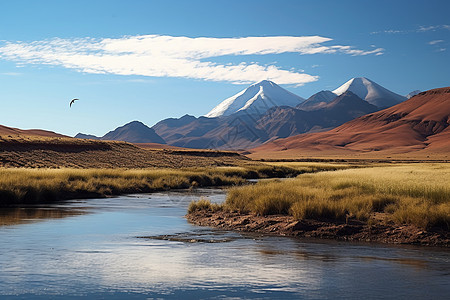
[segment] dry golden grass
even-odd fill
[[[284,161],[279,162],[263,162],[263,163],[271,166],[275,166],[291,168],[301,171],[305,173],[314,173],[324,171],[332,171],[348,169],[353,168],[366,167],[372,164],[363,162],[350,164],[348,163],[323,162],[306,162]]]
[[[135,192],[146,192],[174,188],[188,188],[192,186],[226,185],[241,184],[246,181],[241,177],[224,175],[224,171],[219,168],[217,172],[203,168],[177,170],[173,169],[136,169],[132,170],[122,169],[44,169],[2,168],[0,172],[0,205],[27,202],[47,202],[61,199],[95,197]]]
[[[354,218],[364,221],[373,221],[374,212],[384,213],[387,220],[399,223],[413,224],[425,228],[435,226],[450,229],[450,164],[410,164],[404,165],[363,168],[300,175],[295,179],[280,181],[261,182],[255,185],[230,189],[224,207],[231,210],[246,212],[252,212],[263,215],[272,214],[289,214],[299,219],[307,218],[344,220],[348,218]]]
[[[203,210],[212,211],[216,211],[221,209],[221,205],[215,203],[211,203],[209,199],[201,198],[200,199],[196,201],[192,200],[188,208],[188,213],[192,213],[196,211],[205,211]]]
[[[38,169],[26,168],[0,168],[0,206],[22,203],[32,203],[49,202],[61,199],[96,197],[129,193],[148,192],[167,189],[209,186],[241,185],[246,183],[246,179],[274,177],[292,177],[304,172],[293,168],[278,166],[247,164],[246,166],[222,167],[202,167],[177,169],[167,168],[135,169],[82,169],[66,168],[56,169],[42,168]]]

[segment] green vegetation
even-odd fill
[[[249,164],[241,167],[208,167],[173,169],[164,168],[144,169],[75,169],[71,168],[49,169],[0,168],[0,206],[12,205],[22,203],[33,203],[50,202],[62,199],[66,199],[100,197],[128,193],[150,192],[160,190],[210,186],[221,186],[240,185],[246,183],[246,179],[276,177],[293,177],[305,171],[299,167],[297,168],[259,164]]]
[[[223,207],[228,210],[261,215],[279,214],[290,215],[297,219],[318,219],[341,220],[355,219],[372,223],[378,221],[391,221],[401,224],[412,224],[425,228],[436,226],[446,229],[450,229],[450,164],[410,164],[334,171],[300,175],[296,179],[265,181],[255,185],[231,188]]]

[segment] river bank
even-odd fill
[[[447,183],[450,173],[450,164],[414,164],[359,168],[309,174],[302,174],[293,179],[261,181],[254,185],[230,188],[224,203],[212,203],[205,199],[192,202],[188,210],[187,220],[195,224],[233,230],[315,238],[400,244],[412,244],[448,247],[450,238],[450,188]]]
[[[214,211],[210,210],[197,210],[186,215],[187,220],[192,224],[202,226],[208,226],[228,230],[233,230],[243,232],[268,234],[273,235],[310,238],[331,239],[341,241],[348,241],[371,242],[391,244],[405,244],[427,246],[450,247],[450,237],[449,232],[438,228],[434,230],[425,230],[413,225],[385,224],[369,224],[355,220],[348,221],[347,223],[343,222],[307,219],[303,220],[297,220],[291,216],[281,215],[276,215],[260,216],[249,213],[240,213],[221,210]]]

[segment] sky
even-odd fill
[[[266,79],[271,80],[305,99],[318,91],[335,89],[353,77],[366,77],[394,92],[404,95],[414,90],[426,90],[450,85],[450,2],[446,0],[410,1],[383,1],[343,0],[337,1],[267,0],[181,1],[164,0],[102,1],[69,0],[47,1],[1,0],[0,5],[0,124],[23,129],[40,128],[72,136],[80,132],[100,136],[133,120],[138,120],[150,126],[165,118],[180,117],[186,114],[200,116],[207,113],[223,100],[237,93],[252,83]],[[68,103],[74,98],[80,98],[71,108]]]

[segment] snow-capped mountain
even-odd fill
[[[415,90],[411,92],[406,95],[406,98],[409,99],[418,94],[422,92],[419,90]]]
[[[397,94],[388,90],[376,83],[364,77],[360,77],[358,78],[353,78],[348,81],[338,88],[333,91],[333,93],[339,96],[340,95],[347,91],[351,91],[362,99],[378,107],[383,108],[389,107],[397,104],[407,99],[405,97]]]
[[[231,97],[226,99],[214,108],[207,114],[205,116],[209,118],[224,116],[227,116],[240,111],[244,111],[250,114],[256,114],[260,115],[264,113],[269,109],[276,106],[289,106],[294,107],[304,101],[304,99],[282,88],[273,82],[268,80],[264,80],[250,86],[246,89]]]

